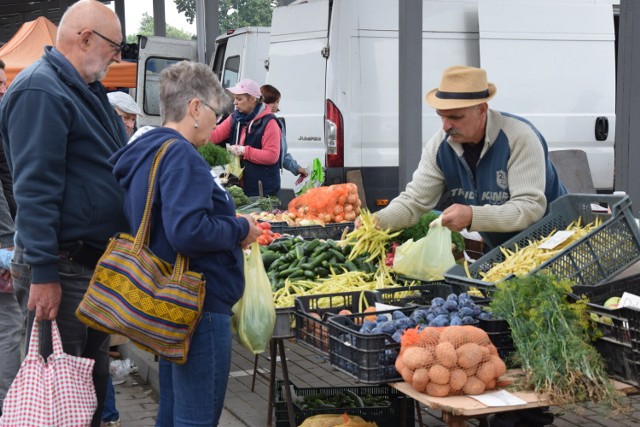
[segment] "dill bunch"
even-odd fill
[[[605,364],[597,350],[589,343],[598,337],[598,332],[589,319],[584,298],[572,303],[566,297],[571,291],[572,281],[558,280],[548,275],[536,274],[516,278],[498,283],[491,306],[495,313],[508,321],[516,349],[515,360],[525,372],[523,387],[549,396],[556,405],[566,405],[589,401],[604,405],[614,412],[624,412],[628,409],[622,402],[622,394],[616,391],[605,370]]]

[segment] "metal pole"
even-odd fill
[[[403,191],[410,180],[420,160],[422,143],[422,110],[423,106],[422,75],[422,23],[423,7],[422,0],[399,0],[399,143],[399,192]]]

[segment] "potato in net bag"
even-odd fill
[[[293,199],[288,205],[289,212],[296,218],[317,220],[327,223],[337,223],[347,221],[354,221],[360,213],[360,207],[361,203],[358,194],[358,189],[356,185],[351,183],[333,185],[326,187],[311,188],[305,193]]]
[[[402,337],[401,350],[395,365],[405,381],[418,391],[436,397],[443,397],[453,395],[476,395],[495,388],[497,379],[506,372],[506,366],[485,331],[470,325],[462,326],[432,327],[408,329]]]

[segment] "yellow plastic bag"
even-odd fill
[[[412,278],[424,281],[443,280],[443,273],[455,264],[455,260],[452,251],[451,231],[447,228],[442,226],[438,218],[431,223],[430,229],[427,235],[415,242],[403,244],[396,249],[396,254],[393,264],[393,270],[397,273]],[[397,255],[400,248],[400,256]]]
[[[265,270],[258,243],[253,242],[249,256],[245,258],[245,289],[242,297],[232,308],[234,315],[232,319],[232,326],[240,343],[254,354],[259,354],[264,352],[273,334],[276,318],[276,314],[270,282]]]
[[[304,420],[300,427],[377,427],[376,422],[368,422],[358,416],[351,416],[346,414],[323,414],[312,416]]]
[[[227,165],[227,173],[231,175],[233,175],[239,179],[241,179],[243,175],[243,169],[241,165],[240,157],[238,156],[232,156],[232,158],[231,163]]]

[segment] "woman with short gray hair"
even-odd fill
[[[153,156],[166,141],[176,139],[169,147],[159,166],[156,179],[157,187],[151,214],[150,250],[168,262],[175,263],[177,251],[190,258],[189,269],[205,274],[206,293],[202,317],[193,335],[186,363],[182,366],[160,359],[160,399],[156,426],[217,425],[223,406],[231,360],[231,308],[242,296],[244,289],[244,260],[242,250],[256,240],[261,231],[250,216],[236,217],[233,199],[214,179],[207,164],[195,149],[205,144],[216,125],[217,110],[226,96],[217,78],[205,64],[183,61],[164,69],[160,77],[160,98],[163,126],[147,131],[113,156],[114,174],[125,190],[125,212],[133,233],[139,228],[145,204],[148,178]]]

